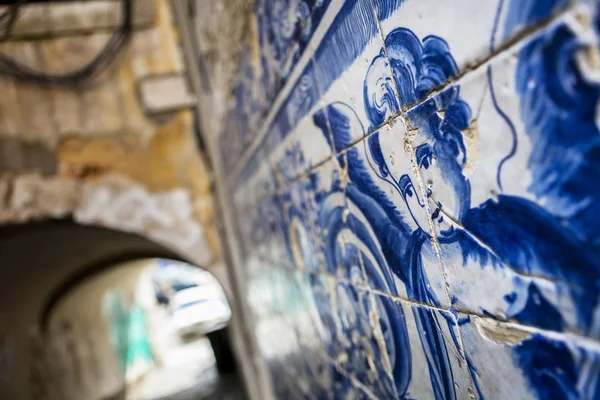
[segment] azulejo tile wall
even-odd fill
[[[259,36],[259,63],[254,65],[248,52],[241,59],[234,114],[221,138],[221,164],[232,196],[253,327],[277,397],[319,399],[468,399],[600,399],[600,100],[600,10],[597,2],[580,0],[330,0],[258,0],[255,7]]]

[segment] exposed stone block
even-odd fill
[[[181,74],[169,74],[149,77],[139,82],[139,89],[140,99],[146,113],[151,114],[157,114],[175,111],[185,108],[189,108],[195,104],[195,97],[190,90],[185,76]]]

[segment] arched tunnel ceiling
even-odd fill
[[[80,283],[92,276],[114,265],[138,259],[155,257],[168,258],[185,261],[177,254],[149,240],[134,234],[97,227],[80,225],[66,220],[0,227],[0,302],[6,309],[0,309],[0,323],[20,326],[40,323],[42,328],[52,309],[65,294]]]

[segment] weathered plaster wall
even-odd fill
[[[135,0],[134,5],[134,32],[130,42],[106,71],[83,87],[45,88],[32,84],[19,83],[0,77],[3,92],[0,98],[0,223],[20,223],[34,219],[73,217],[81,223],[102,225],[143,234],[180,251],[198,264],[209,266],[220,259],[220,246],[216,231],[211,193],[211,173],[195,139],[193,111],[186,106],[157,115],[146,109],[139,87],[150,80],[185,72],[168,1],[162,0]],[[93,1],[70,4],[24,5],[9,39],[0,44],[0,51],[40,72],[58,74],[67,73],[86,64],[97,54],[120,21],[121,2]],[[170,96],[167,89],[163,96]]]
[[[598,182],[599,14],[597,2],[581,0],[444,1],[432,0],[258,0],[244,5],[253,11],[237,26],[249,26],[244,37],[222,37],[216,46],[210,34],[222,26],[201,13],[195,16],[199,68],[209,79],[197,79],[202,122],[225,210],[229,245],[254,342],[261,354],[255,359],[263,398],[416,398],[461,399],[598,398],[600,355],[598,323]],[[219,66],[230,73],[232,61],[238,65],[232,88],[219,77]],[[240,2],[224,2],[223,21],[241,10]]]

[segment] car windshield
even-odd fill
[[[172,284],[172,287],[175,292],[178,292],[187,289],[192,288],[200,286],[199,285],[195,283],[185,282],[176,282]]]
[[[198,299],[196,300],[191,301],[184,303],[182,303],[179,307],[179,309],[187,308],[188,307],[202,303],[208,301],[208,299]]]

